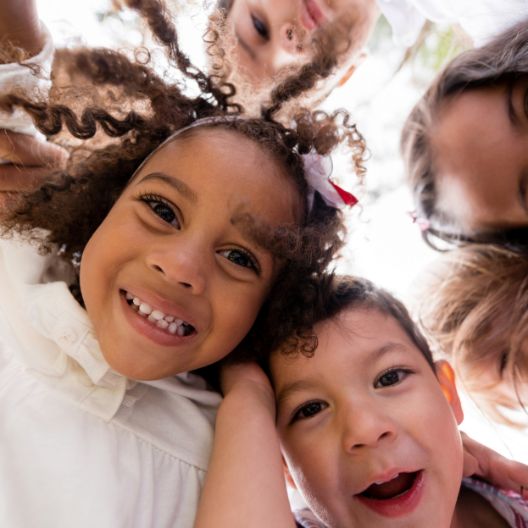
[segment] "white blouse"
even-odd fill
[[[0,245],[0,526],[7,528],[47,528],[192,527],[211,448],[215,413],[220,400],[219,394],[206,390],[204,381],[190,373],[151,382],[133,382],[111,370],[103,358],[86,313],[71,295],[65,283],[52,279],[62,271],[53,257],[41,257],[27,245],[1,240]]]
[[[528,18],[528,0],[377,0],[379,7],[390,23],[392,27],[395,40],[403,45],[410,46],[414,43],[426,19],[439,23],[459,24],[471,38],[475,46],[480,46],[513,24],[522,20]]]

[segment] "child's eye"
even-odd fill
[[[258,35],[262,38],[266,40],[269,40],[269,32],[267,27],[265,23],[260,19],[254,15],[250,15],[253,26]]]
[[[392,386],[402,382],[411,372],[410,370],[402,368],[393,368],[386,371],[379,376],[374,384],[375,388],[382,388]]]
[[[316,415],[328,407],[327,403],[323,401],[312,401],[304,404],[297,409],[294,413],[291,421],[294,422],[296,421],[310,418]]]
[[[217,252],[231,262],[238,266],[250,269],[256,273],[260,273],[260,268],[256,259],[248,252],[241,249],[228,249]]]
[[[167,223],[172,225],[178,228],[180,227],[180,223],[177,216],[173,206],[163,198],[159,196],[153,195],[143,195],[139,198],[145,203],[146,203],[157,216]]]

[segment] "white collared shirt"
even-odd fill
[[[204,381],[190,373],[151,382],[133,382],[113,371],[104,360],[86,313],[71,295],[64,281],[46,282],[57,272],[56,259],[37,255],[35,249],[3,239],[0,243],[0,526],[4,528],[47,528],[192,527],[211,448],[215,413],[220,400],[219,394],[206,390]]]

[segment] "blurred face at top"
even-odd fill
[[[377,9],[375,0],[233,0],[227,3],[227,35],[233,39],[233,48],[229,51],[230,59],[237,68],[252,84],[265,85],[280,71],[292,66],[308,63],[312,56],[311,42],[315,32],[326,27],[333,22],[345,16],[350,16],[350,27],[348,35],[351,45],[341,63],[346,67],[350,66],[352,59],[364,44],[377,18]]]

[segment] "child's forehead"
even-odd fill
[[[319,340],[320,339],[338,334],[342,335],[346,339],[369,338],[367,337],[380,338],[394,334],[401,335],[406,333],[396,318],[375,306],[361,305],[345,308],[332,317],[316,324],[314,330]]]
[[[202,125],[186,129],[181,133],[177,132],[166,140],[147,156],[133,176],[130,181],[136,180],[140,175],[144,174],[149,167],[173,157],[176,164],[178,157],[196,157],[196,159],[208,159],[213,152],[223,151],[232,156],[233,164],[240,163],[259,168],[259,173],[264,169],[272,171],[276,174],[283,173],[284,169],[269,148],[265,147],[255,139],[234,128],[220,125]]]

